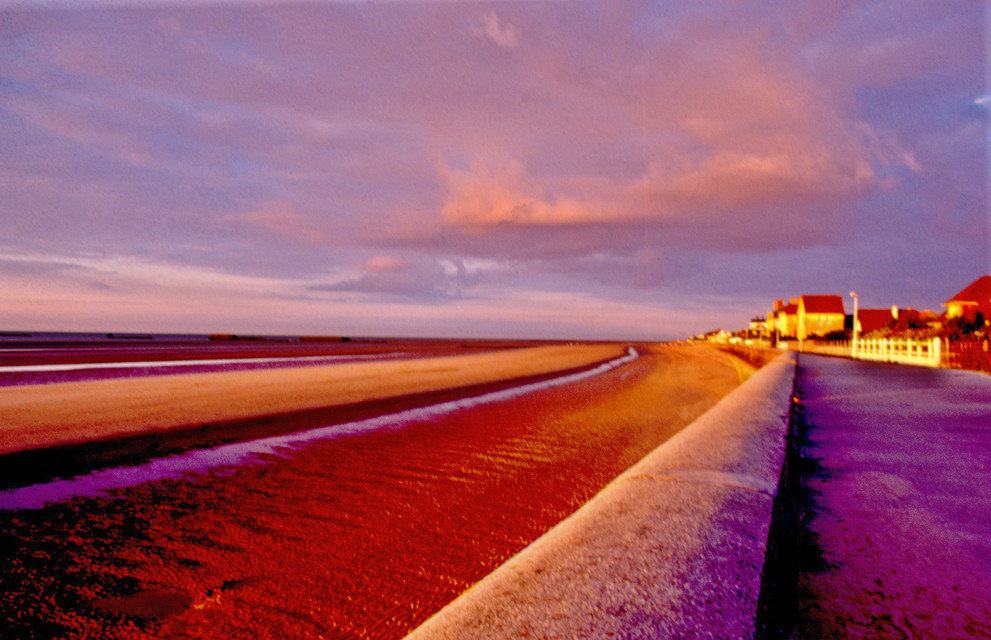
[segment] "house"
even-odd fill
[[[751,319],[749,325],[748,333],[750,337],[765,338],[768,334],[768,321],[763,317],[758,315]]]
[[[797,331],[797,316],[798,306],[796,300],[792,297],[789,304],[785,305],[783,300],[775,300],[773,310],[768,314],[767,323],[769,334],[776,335],[780,338],[795,338]]]
[[[778,308],[778,303],[781,301],[775,301],[775,307],[767,314],[765,323],[768,336],[774,336],[777,331],[777,320],[776,316]]]
[[[831,295],[803,295],[798,299],[796,336],[800,339],[806,339],[812,336],[824,336],[830,333],[844,330],[845,313],[842,296],[831,293]]]
[[[947,308],[946,315],[948,319],[958,318],[974,319],[978,311],[986,319],[991,318],[991,276],[987,275],[978,278],[958,293],[942,304]]]
[[[899,320],[899,311],[897,306],[886,309],[859,309],[857,313],[857,331],[861,334],[866,334],[886,327],[894,321]]]

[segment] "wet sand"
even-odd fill
[[[116,340],[5,342],[0,335],[0,387],[56,383],[115,378],[314,365],[367,361],[409,359],[506,350],[553,344],[548,342],[496,340],[407,339],[399,338],[380,339],[275,341],[226,340],[154,340],[124,341]]]
[[[622,355],[622,345],[588,345],[584,346],[546,346],[487,353],[382,362],[355,363],[286,369],[239,371],[24,386],[0,389],[0,454],[153,433],[320,408],[349,405],[400,396],[468,386],[578,368]]]
[[[0,513],[0,534],[9,559],[0,584],[6,596],[0,605],[3,636],[83,638],[323,637],[328,638],[398,638],[577,508],[622,471],[693,420],[739,384],[741,372],[730,356],[706,347],[651,347],[636,361],[589,380],[438,417],[422,423],[331,440],[236,469],[147,484],[116,492],[113,498],[82,498],[38,510]]]
[[[91,336],[87,339],[7,339],[0,332],[0,366],[54,365],[96,363],[135,362],[150,362],[173,360],[312,356],[320,355],[339,356],[373,355],[391,351],[400,351],[424,357],[435,355],[449,355],[458,351],[487,351],[538,346],[554,343],[547,341],[508,340],[400,338],[362,338],[350,339],[314,338],[282,341],[265,339],[253,340],[172,339],[124,340]]]

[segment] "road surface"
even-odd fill
[[[798,580],[798,622],[793,638],[931,638],[952,639],[991,638],[991,377],[978,373],[864,362],[801,353],[796,387],[807,440],[802,450],[806,465],[804,487],[810,502],[805,517],[807,542],[817,543],[821,558],[807,559]]]

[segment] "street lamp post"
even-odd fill
[[[856,293],[851,291],[850,294],[852,296],[854,305],[852,335],[852,340],[851,357],[855,359],[857,358],[858,348],[858,297]]]

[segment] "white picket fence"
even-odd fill
[[[931,367],[939,367],[942,355],[941,342],[939,338],[924,339],[920,340],[903,338],[870,339],[858,338],[855,353],[851,341],[841,341],[825,343],[805,342],[802,350],[829,355],[852,357],[856,359],[897,363]]]

